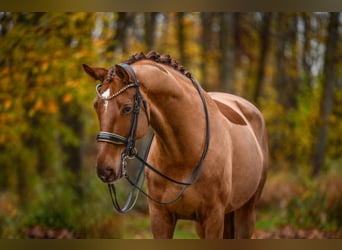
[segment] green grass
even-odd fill
[[[124,215],[121,219],[122,224],[121,228],[122,230],[121,234],[123,239],[152,239],[153,236],[150,229],[149,218],[148,214],[138,213],[132,213]],[[257,216],[256,229],[269,230],[275,230],[286,223],[286,213],[281,213],[280,209],[263,209],[257,211]],[[174,234],[174,239],[199,239],[196,232],[192,221],[183,220],[179,220],[177,223]]]
[[[179,220],[177,223],[174,235],[175,240],[176,239],[197,239],[200,237],[198,237],[196,232],[192,221]]]
[[[132,212],[132,213],[124,215],[121,220],[122,222],[122,238],[127,239],[152,239],[153,237],[150,229],[149,218],[147,214],[136,213]],[[256,229],[269,230],[276,230],[280,226],[285,224],[286,218],[286,213],[282,213],[277,209],[264,209],[257,211],[257,216]],[[174,234],[174,239],[198,239],[194,226],[192,221],[180,220],[177,223]]]
[[[270,230],[274,230],[283,225],[286,224],[286,211],[281,211],[281,209],[258,209],[257,212],[256,229]]]
[[[123,215],[122,222],[122,238],[127,239],[152,239],[153,237],[150,229],[149,222],[149,215],[145,214],[132,213],[127,215]],[[179,220],[177,223],[176,228],[174,234],[174,239],[194,239],[198,238],[197,233],[196,235],[195,229],[191,221]]]

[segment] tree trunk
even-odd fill
[[[209,85],[208,80],[208,71],[207,66],[208,56],[208,52],[210,48],[211,24],[212,26],[212,13],[204,12],[202,12],[201,15],[202,30],[201,37],[201,56],[202,60],[201,65],[201,75],[202,73],[201,80],[202,86],[206,87],[207,86]]]
[[[235,62],[235,45],[234,41],[235,27],[235,15],[230,13],[221,13],[220,16],[220,37],[219,41],[220,41],[219,47],[220,51],[220,62],[219,69],[220,83],[222,86],[224,91],[229,92],[234,92],[233,87],[234,72]]]
[[[107,48],[107,51],[115,53],[118,51],[120,51],[125,54],[128,50],[127,35],[127,29],[133,25],[135,15],[133,13],[123,12],[118,12],[118,16],[116,22],[116,29],[115,34],[111,43]]]
[[[262,83],[264,79],[266,63],[267,53],[269,49],[270,26],[272,14],[270,13],[265,13],[263,16],[261,30],[259,34],[260,44],[259,55],[259,59],[257,72],[256,81],[254,89],[253,98],[255,104],[258,104],[259,97],[261,93],[262,85]]]
[[[289,55],[287,61],[287,73],[289,82],[287,88],[287,96],[288,96],[287,100],[289,108],[298,109],[298,96],[300,92],[302,85],[303,85],[301,81],[299,81],[299,68],[298,57],[300,48],[298,38],[298,24],[299,18],[297,13],[289,15],[288,34],[287,47],[289,47]]]
[[[285,99],[286,97],[284,91],[284,87],[286,84],[286,66],[285,68],[286,62],[284,53],[285,47],[285,37],[286,37],[284,24],[285,20],[284,14],[279,12],[276,18],[277,21],[276,30],[275,55],[275,59],[276,63],[275,64],[276,72],[275,81],[275,85],[278,95],[278,102],[283,105],[285,104]]]
[[[187,59],[185,49],[185,45],[186,41],[185,37],[184,20],[184,12],[181,12],[177,13],[176,21],[177,25],[177,31],[178,47],[180,58],[180,62],[181,64],[186,66],[187,64]]]
[[[62,151],[65,156],[64,163],[66,168],[70,169],[75,177],[75,181],[72,185],[77,194],[81,196],[84,193],[79,181],[82,167],[82,149],[80,145],[71,144],[71,143],[66,144],[61,141],[60,143],[61,145]],[[64,105],[61,106],[62,115],[61,119],[64,124],[71,129],[72,133],[81,141],[83,137],[84,126],[81,120],[82,108],[76,104],[72,106]]]
[[[145,13],[144,18],[145,16],[145,41],[147,48],[148,52],[149,51],[154,49],[155,36],[156,24],[156,19],[157,13],[155,12],[151,12],[153,13]]]
[[[311,69],[312,63],[310,59],[311,48],[310,43],[310,31],[311,27],[310,20],[311,16],[306,13],[302,13],[302,19],[304,27],[304,32],[303,36],[304,36],[302,56],[302,63],[305,85],[305,90],[310,90],[312,87],[312,76]]]
[[[326,42],[326,46],[323,77],[323,92],[321,101],[320,112],[320,124],[318,130],[318,135],[316,145],[315,145],[312,163],[312,176],[317,176],[323,165],[325,156],[327,137],[328,133],[328,129],[329,117],[332,112],[333,100],[334,93],[333,93],[336,76],[336,69],[337,59],[336,55],[338,38],[339,17],[339,13],[331,13],[330,15],[328,29],[328,34]]]

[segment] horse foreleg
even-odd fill
[[[171,215],[166,212],[162,211],[153,211],[155,212],[150,212],[150,224],[152,233],[154,238],[157,239],[171,239],[173,236],[174,231],[176,223],[176,219],[174,219]]]
[[[204,229],[203,227],[199,222],[195,221],[194,220],[194,225],[198,236],[199,236],[200,239],[204,239],[205,235]]]
[[[217,211],[209,213],[199,225],[196,225],[196,229],[199,236],[199,237],[207,239],[221,239],[223,238],[224,230],[224,213],[220,213]]]

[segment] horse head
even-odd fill
[[[139,86],[134,73],[120,65],[116,65],[110,69],[95,67],[91,67],[84,64],[83,67],[86,73],[96,80],[100,81],[96,88],[97,95],[94,101],[94,107],[98,118],[101,131],[98,136],[97,173],[99,178],[106,183],[111,183],[120,178],[124,175],[124,164],[126,164],[126,157],[132,156],[134,153],[135,140],[141,138],[148,132],[149,122],[146,104],[143,100],[143,106],[138,98],[144,99],[139,90]],[[141,108],[147,115],[138,115]]]

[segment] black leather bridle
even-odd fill
[[[143,107],[148,120],[149,121],[146,102],[141,94],[135,73],[132,67],[127,64],[118,64],[130,73],[134,82],[127,85],[109,98],[112,98],[120,94],[128,88],[133,87],[137,90],[134,99],[134,104],[132,114],[132,118],[129,133],[127,138],[110,132],[99,132],[97,139],[98,142],[104,142],[113,144],[126,145],[126,147],[121,158],[121,168],[122,174],[132,186],[132,189],[123,208],[118,203],[115,187],[113,183],[108,184],[110,194],[114,208],[120,213],[127,213],[133,209],[139,197],[140,193],[142,193],[150,199],[161,205],[169,205],[179,200],[187,188],[198,180],[203,163],[208,151],[210,139],[210,131],[209,114],[204,95],[198,82],[191,77],[191,81],[196,88],[202,101],[203,107],[205,113],[206,131],[204,146],[201,156],[197,165],[191,172],[188,177],[184,182],[172,178],[159,171],[148,163],[146,161],[153,138],[153,135],[143,158],[137,152],[135,145],[136,143],[136,134],[141,103]],[[142,188],[145,176],[142,174],[145,166],[160,176],[174,183],[182,186],[182,188],[175,198],[166,202],[158,200],[145,192]],[[126,168],[128,159],[133,159],[135,158],[140,161],[141,165],[136,178],[134,181],[128,175]],[[100,98],[105,99],[110,99],[108,98],[103,98],[99,92],[102,84],[96,86],[96,90]],[[135,191],[137,191],[134,199],[133,199]]]
[[[130,130],[127,138],[123,137],[123,136],[108,132],[100,132],[97,136],[97,142],[106,142],[114,144],[122,144],[126,145],[125,151],[122,155],[122,159],[130,158],[134,158],[136,151],[135,145],[136,143],[136,134],[141,102],[143,105],[147,116],[147,107],[146,102],[143,98],[140,92],[139,85],[134,70],[127,64],[120,64],[121,67],[123,67],[130,72],[133,79],[132,83],[127,86],[136,88],[136,93],[134,97],[134,104],[132,113],[133,113]],[[97,92],[101,85],[101,84],[97,86]],[[124,87],[124,90],[128,89],[128,87]],[[121,89],[118,93],[122,93]]]

